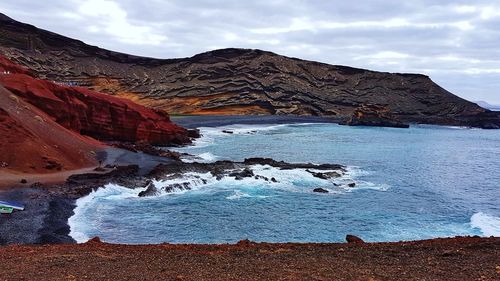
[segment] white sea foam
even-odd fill
[[[500,236],[500,217],[496,217],[482,212],[479,212],[472,215],[470,223],[473,228],[477,228],[480,229],[484,236]]]
[[[252,195],[248,193],[243,192],[239,190],[235,190],[232,194],[226,197],[226,199],[231,200],[237,200],[243,198],[267,198],[271,196],[259,195]]]
[[[202,189],[212,184],[217,181],[210,173],[185,173],[182,177],[173,179],[155,180],[152,181],[156,188],[160,190],[159,196],[162,196],[176,194],[180,194],[192,191],[197,191]],[[175,184],[182,184],[184,183],[189,183],[189,188],[191,189],[187,189],[181,188],[172,190],[168,192],[164,192],[163,188]]]
[[[182,161],[188,163],[198,162],[199,163],[206,163],[215,162],[218,158],[219,157],[215,155],[210,152],[207,152],[196,155],[190,156],[185,156],[181,157]]]
[[[254,125],[236,124],[224,126],[216,127],[200,127],[199,129],[202,136],[195,140],[193,144],[197,147],[203,147],[208,146],[214,143],[215,138],[222,137],[229,137],[232,135],[249,135],[256,134],[261,132],[272,131],[276,130],[290,126],[302,126],[311,125],[317,123],[299,123],[295,124],[262,124]]]
[[[234,200],[242,198],[246,198],[251,197],[249,194],[242,192],[238,190],[235,190],[232,195],[226,197],[226,199],[230,200]]]
[[[92,191],[88,196],[79,198],[76,202],[76,206],[74,210],[74,215],[68,219],[68,224],[70,227],[70,231],[69,235],[78,243],[83,243],[91,239],[84,233],[88,233],[88,226],[82,218],[85,217],[85,212],[96,212],[100,211],[95,206],[95,201],[104,198],[107,200],[121,200],[132,197],[137,197],[138,193],[146,189],[144,188],[138,188],[134,189],[128,188],[114,184],[108,184],[101,188]]]
[[[315,177],[305,169],[289,169],[282,170],[278,168],[267,165],[253,165],[249,168],[254,172],[255,177],[248,177],[238,180],[233,177],[226,176],[218,180],[209,173],[187,173],[179,178],[170,179],[158,180],[154,180],[153,184],[160,190],[165,187],[174,184],[189,183],[190,189],[181,189],[168,192],[162,192],[160,195],[178,194],[195,191],[205,191],[214,189],[219,190],[230,190],[242,192],[239,188],[262,189],[278,189],[290,192],[302,192],[310,193],[315,188],[320,187],[326,189],[333,194],[339,194],[356,191],[362,189],[368,189],[382,191],[389,189],[389,186],[385,184],[377,184],[370,182],[357,179],[358,174],[364,174],[357,168],[348,168],[346,172],[340,177],[329,179],[322,179]],[[248,197],[236,192],[227,199],[233,199],[242,197]],[[319,172],[330,172],[324,170],[323,171],[311,169],[308,171]],[[348,185],[352,183],[356,183],[353,188]]]
[[[238,124],[216,127],[202,127],[198,128],[200,131],[201,137],[193,141],[192,146],[177,148],[171,148],[171,150],[181,152],[187,152],[193,155],[192,148],[205,148],[215,144],[217,138],[221,138],[230,137],[236,135],[249,135],[258,134],[262,132],[277,130],[289,126],[306,126],[316,124],[322,124],[320,123],[297,123],[293,124],[264,124],[252,125]],[[203,162],[205,163],[217,161],[219,157],[209,152],[204,152],[199,154],[195,154],[194,157],[185,156],[181,160],[188,163],[197,162]]]
[[[253,165],[251,167],[256,177],[248,177],[238,180],[232,177],[226,176],[219,180],[209,173],[204,174],[196,173],[187,173],[180,178],[157,181],[153,181],[156,187],[160,189],[171,184],[190,182],[191,190],[174,190],[174,192],[162,193],[162,195],[184,193],[192,191],[209,190],[213,189],[222,190],[230,190],[242,192],[240,188],[261,189],[278,189],[290,192],[303,192],[310,193],[315,187],[321,187],[326,189],[333,194],[338,194],[355,191],[361,189],[370,189],[382,191],[388,190],[389,186],[384,184],[377,184],[366,181],[359,180],[352,176],[356,173],[349,173],[349,170],[343,175],[337,178],[327,179],[322,179],[315,177],[305,169],[297,169],[283,170],[267,165]],[[226,199],[233,199],[247,196],[243,195],[239,193],[235,193]],[[352,183],[356,183],[355,187],[348,187]],[[328,171],[318,171],[322,173]],[[249,196],[253,198],[259,196]]]

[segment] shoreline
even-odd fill
[[[189,129],[194,129],[200,127],[220,127],[238,124],[239,125],[250,125],[267,124],[274,125],[285,124],[308,123],[331,123],[338,124],[341,119],[333,117],[309,116],[274,115],[177,115],[175,116],[171,116],[171,121],[179,125]]]
[[[0,228],[3,232],[0,236],[0,245],[15,244],[43,244],[66,243],[77,243],[69,234],[71,230],[67,220],[74,214],[76,206],[76,200],[87,195],[93,190],[102,187],[109,182],[121,182],[129,186],[144,185],[146,180],[143,176],[153,169],[156,165],[169,163],[174,160],[168,158],[150,155],[140,152],[136,153],[127,150],[110,147],[106,149],[106,157],[102,165],[111,165],[115,168],[108,168],[103,171],[95,171],[91,169],[77,170],[86,172],[70,174],[76,171],[64,171],[64,178],[57,181],[31,182],[23,186],[18,183],[0,189],[0,199],[8,201],[14,201],[22,203],[25,207],[24,211],[13,212],[12,214],[0,214]],[[28,178],[26,174],[19,177]],[[49,173],[47,178],[51,178]]]
[[[149,280],[367,280],[496,280],[500,274],[498,259],[500,252],[500,238],[456,237],[406,242],[370,243],[256,243],[245,240],[235,244],[201,245],[185,244],[134,245],[107,244],[95,239],[83,244],[71,245],[48,245],[44,246],[16,245],[0,247],[0,262],[4,266],[0,274],[0,279],[10,280],[14,275],[17,279],[70,280],[130,280],[134,279]]]
[[[64,243],[77,243],[69,234],[71,230],[67,220],[74,214],[77,200],[87,195],[94,189],[101,188],[106,184],[112,182],[121,182],[126,186],[144,186],[148,183],[144,175],[160,164],[168,164],[171,159],[139,153],[134,153],[123,149],[109,148],[104,164],[122,166],[119,170],[108,173],[94,172],[87,174],[70,175],[67,182],[56,184],[46,183],[39,186],[15,188],[0,190],[0,198],[22,202],[26,205],[26,211],[16,212],[8,216],[2,214],[0,222],[0,229],[4,229],[7,234],[0,237],[0,245],[13,244],[41,244]],[[263,116],[237,116],[233,118],[226,116],[187,116],[172,118],[174,122],[178,123],[184,126],[205,127],[225,126],[233,124],[281,124],[304,123],[335,123],[330,120],[320,117],[264,116],[268,118],[260,118]]]
[[[95,238],[85,243],[78,244],[70,235],[69,218],[73,215],[77,200],[110,182],[139,187],[147,185],[146,172],[160,162],[169,166],[168,162],[173,160],[134,153],[113,148],[113,152],[107,155],[106,163],[122,165],[110,172],[73,175],[64,183],[20,188],[0,191],[0,195],[16,201],[23,201],[26,206],[25,211],[0,216],[0,262],[6,268],[0,272],[0,280],[12,278],[53,280],[70,279],[96,280],[103,279],[183,280],[396,280],[420,280],[424,279],[441,280],[495,280],[500,274],[498,259],[500,252],[500,237],[466,237],[440,238],[412,241],[355,243],[255,243],[247,240],[232,244],[147,244],[133,245],[104,243]],[[206,124],[227,125],[228,120],[196,118]],[[301,119],[296,122],[311,121]],[[262,124],[269,124],[268,120]]]

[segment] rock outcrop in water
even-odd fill
[[[156,59],[140,57],[105,50],[15,21],[5,16],[0,16],[0,51],[13,60],[32,69],[39,77],[56,81],[73,83],[99,91],[127,98],[147,106],[166,110],[171,113],[208,114],[285,114],[330,116],[334,121],[350,117],[357,108],[364,104],[387,105],[394,116],[406,123],[410,122],[495,128],[500,126],[500,113],[490,112],[443,89],[425,75],[378,72],[342,66],[332,65],[286,57],[260,50],[238,49],[217,50],[181,59]]]
[[[367,126],[388,127],[405,128],[409,128],[409,125],[401,122],[394,117],[390,110],[387,106],[376,105],[370,104],[363,104],[354,111],[350,119],[349,119],[343,124],[351,126]]]
[[[252,178],[275,184],[278,181],[273,177],[269,178],[261,175],[255,174],[252,165],[267,165],[281,170],[300,169],[304,169],[312,175],[318,178],[318,174],[329,175],[321,179],[327,179],[339,177],[347,171],[343,165],[334,164],[289,163],[282,161],[277,161],[270,158],[248,158],[241,162],[237,162],[225,160],[211,163],[187,163],[179,161],[174,163],[164,164],[157,165],[149,174],[148,177],[158,180],[165,180],[180,179],[187,173],[210,173],[216,180],[220,180],[226,177],[233,178],[236,180],[242,180],[246,178]],[[142,197],[158,195],[162,191],[166,193],[183,190],[190,190],[192,187],[190,182],[183,182],[171,184],[160,188],[160,189],[150,182],[146,185],[146,189],[138,195]],[[198,177],[199,182],[206,184],[206,180]],[[320,170],[324,172],[315,172],[308,169]]]

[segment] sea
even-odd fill
[[[500,130],[491,130],[425,125],[412,125],[410,129],[370,127],[352,127],[320,122],[285,123],[279,124],[226,124],[222,126],[212,125],[200,128],[202,136],[193,145],[174,149],[197,156],[184,158],[186,162],[210,162],[220,160],[240,161],[249,157],[267,157],[288,162],[341,164],[347,166],[347,173],[340,178],[325,180],[314,177],[303,169],[283,170],[263,165],[253,166],[254,174],[276,178],[277,183],[249,178],[242,180],[226,177],[219,181],[208,174],[187,173],[182,180],[154,181],[159,187],[176,182],[191,181],[193,190],[180,190],[151,197],[138,197],[143,188],[108,184],[77,200],[75,214],[69,219],[70,235],[79,243],[96,236],[107,242],[132,244],[179,243],[232,243],[245,239],[260,242],[344,242],[346,234],[353,234],[371,242],[402,241],[469,235],[500,236]],[[330,193],[314,193],[313,188],[325,188]],[[349,187],[348,183],[355,183],[355,187]]]

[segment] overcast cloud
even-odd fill
[[[491,103],[500,103],[500,0],[481,1],[441,1],[419,0],[408,1],[382,0],[358,1],[301,1],[297,0],[217,1],[204,0],[196,1],[185,0],[175,1],[153,0],[146,1],[126,0],[91,0],[85,1],[59,0],[34,1],[30,0],[1,0],[0,11],[15,19],[104,48],[139,55],[162,58],[187,57],[202,52],[219,48],[236,47],[264,49],[284,55],[334,64],[340,64],[383,71],[424,73],[445,88],[458,95],[471,100],[485,100]]]

